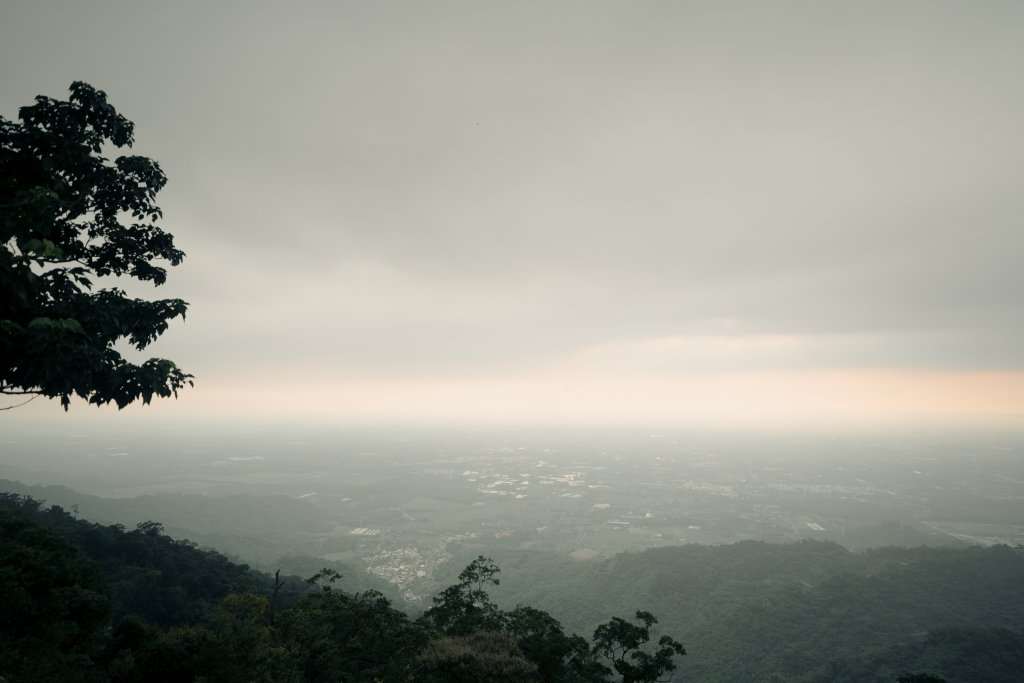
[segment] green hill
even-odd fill
[[[950,680],[1019,680],[1024,660],[1019,651],[1024,641],[1024,549],[999,546],[988,548],[885,548],[855,554],[834,543],[807,541],[786,545],[746,542],[725,546],[680,546],[619,555],[602,562],[578,562],[545,554],[513,553],[496,556],[507,578],[494,596],[500,605],[529,604],[545,609],[573,630],[588,632],[608,614],[644,608],[658,614],[662,628],[682,640],[689,651],[684,668],[690,679],[704,681],[845,681],[890,680],[894,671],[923,668],[946,673]],[[1016,643],[1017,653],[1010,647],[1000,648],[1014,664],[982,665],[986,678],[963,674],[964,667],[947,666],[935,650],[933,635],[939,632],[958,634],[999,633],[999,643]],[[977,651],[978,660],[992,660],[991,653]],[[961,658],[972,659],[972,652],[960,652]]]
[[[808,541],[787,545],[746,542],[728,546],[682,546],[621,555],[599,562],[580,562],[552,554],[509,551],[494,562],[478,557],[435,600],[433,609],[414,621],[377,592],[343,592],[335,571],[319,572],[318,589],[295,577],[276,589],[273,578],[189,541],[173,540],[157,522],[145,521],[132,530],[89,522],[58,506],[46,507],[29,496],[0,493],[0,577],[8,595],[0,622],[0,680],[13,681],[393,681],[652,681],[679,665],[682,680],[713,681],[894,682],[904,672],[934,672],[947,681],[1017,681],[1024,664],[1024,549],[999,546],[988,548],[887,548],[857,554],[833,543]],[[593,643],[571,633],[594,634]]]

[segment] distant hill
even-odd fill
[[[176,494],[147,495],[129,498],[110,498],[84,494],[64,486],[27,485],[20,482],[0,479],[0,491],[29,496],[48,505],[57,505],[78,517],[102,524],[119,524],[131,529],[143,522],[158,521],[167,534],[175,538],[192,540],[201,547],[214,549],[239,562],[250,563],[269,573],[277,569],[308,576],[327,566],[343,574],[347,589],[355,591],[378,590],[399,604],[405,603],[391,584],[365,571],[363,566],[350,562],[335,562],[309,556],[308,534],[322,532],[334,524],[316,507],[307,502],[286,496],[248,495],[212,496]]]
[[[205,618],[212,607],[231,593],[239,592],[270,593],[273,580],[267,574],[253,570],[249,566],[232,562],[216,551],[199,549],[194,542],[173,539],[165,534],[162,525],[154,521],[143,522],[131,531],[118,524],[106,526],[75,518],[72,513],[59,506],[44,506],[38,500],[11,493],[0,493],[0,508],[55,531],[77,548],[80,557],[96,564],[111,595],[112,618],[116,622],[131,614],[155,626],[165,627],[186,625]],[[293,580],[293,584],[304,593],[307,589],[301,580]]]
[[[519,602],[547,610],[570,630],[587,634],[609,614],[645,608],[658,616],[662,630],[681,640],[688,650],[684,670],[688,681],[891,681],[900,670],[932,670],[954,681],[1018,681],[1024,668],[1024,549],[1004,546],[965,549],[887,548],[857,554],[831,542],[806,541],[787,545],[746,542],[725,546],[680,546],[619,555],[605,561],[581,562],[545,553],[511,552],[494,556],[502,570],[502,585],[493,592],[497,603],[507,608]],[[979,647],[979,643],[999,643],[998,647]]]

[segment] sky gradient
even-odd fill
[[[64,98],[71,80],[89,81],[137,126],[135,152],[156,158],[170,179],[158,202],[186,260],[152,296],[186,298],[192,307],[147,354],[168,357],[197,376],[197,386],[175,402],[119,414],[126,422],[144,415],[250,416],[671,424],[896,423],[905,420],[997,420],[1020,424],[1024,411],[1024,232],[1024,80],[1024,5],[1013,2],[371,2],[14,2],[5,3],[0,28],[0,114],[11,119],[38,94]],[[18,411],[27,420],[51,420],[60,405],[40,400]],[[96,410],[75,404],[70,412],[95,417]]]

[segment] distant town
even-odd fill
[[[1020,502],[1024,486],[1024,469],[1005,444],[903,439],[873,440],[640,433],[413,433],[386,437],[371,432],[323,433],[302,436],[208,436],[179,444],[171,455],[166,444],[73,437],[52,451],[10,458],[0,476],[17,481],[62,483],[85,493],[164,504],[167,530],[223,547],[258,565],[271,566],[277,554],[297,554],[361,568],[391,584],[408,602],[420,602],[435,591],[439,575],[452,572],[452,560],[500,549],[551,551],[582,561],[654,547],[691,543],[722,544],[749,539],[781,543],[808,538],[834,540],[855,550],[880,545],[1024,544],[1024,521]],[[200,519],[183,517],[176,507],[189,494],[257,507],[286,496],[293,503],[273,524],[247,530],[249,512],[229,524],[222,514]]]

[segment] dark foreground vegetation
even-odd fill
[[[499,588],[498,567],[484,556],[474,559],[420,617],[413,619],[377,592],[348,593],[340,588],[346,580],[328,568],[307,579],[272,577],[165,535],[157,522],[142,523],[135,530],[89,523],[66,511],[18,494],[0,494],[0,581],[5,595],[0,621],[0,681],[15,683],[38,681],[599,681],[713,680],[786,681],[1017,681],[1024,670],[1024,551],[1005,547],[966,550],[892,549],[856,555],[828,543],[672,548],[616,557],[610,562],[546,567],[556,573],[539,578],[539,560],[521,559],[514,569],[533,579],[530,586],[512,580]],[[570,633],[547,611],[522,604],[504,610],[491,598],[495,594],[545,596],[537,602],[582,624],[601,606],[606,612],[589,640]],[[660,630],[652,613],[635,609],[653,599],[664,624],[694,652],[685,657],[682,643]],[[629,614],[631,618],[607,617],[607,612]]]
[[[498,585],[498,568],[483,556],[475,559],[421,617],[413,621],[378,592],[349,594],[335,587],[341,576],[327,568],[306,580],[271,578],[187,541],[176,541],[163,534],[159,523],[147,522],[128,532],[123,527],[91,524],[66,511],[17,494],[1,494],[0,499],[0,579],[7,592],[6,608],[0,622],[0,679],[9,683],[64,681],[268,681],[606,681],[609,677],[629,683],[654,681],[676,668],[675,657],[685,654],[681,645],[666,634],[647,648],[655,618],[647,612],[637,612],[633,621],[615,617],[595,631],[593,644],[576,635],[566,635],[556,619],[530,606],[502,612],[491,600],[486,589]]]

